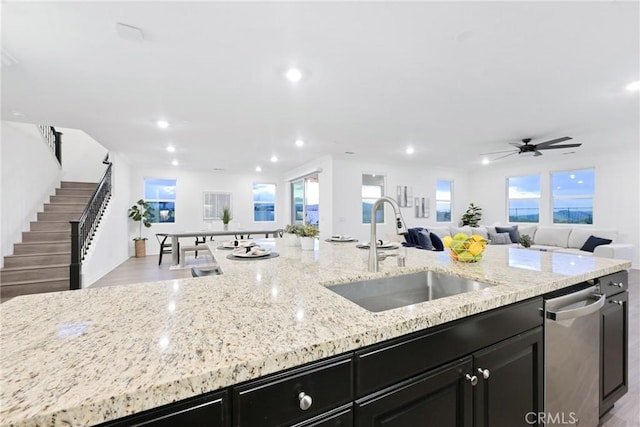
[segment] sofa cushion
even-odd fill
[[[481,236],[486,240],[488,239],[488,231],[485,227],[481,226],[482,227],[472,227],[472,234],[480,235]]]
[[[518,227],[518,230],[520,237],[524,235],[528,235],[533,240],[537,227],[537,225],[524,225],[520,224]]]
[[[568,238],[572,228],[553,227],[547,226],[538,226],[538,227],[534,236],[534,244],[537,245],[564,247],[564,248],[568,247]]]
[[[511,239],[511,243],[518,243],[519,239],[518,225],[514,225],[514,226],[505,227],[497,226],[495,228],[497,233],[509,233],[510,239]]]
[[[444,251],[444,245],[442,241],[436,233],[430,232],[429,235],[433,248],[434,251]]]
[[[570,248],[582,248],[582,247],[590,236],[595,236],[616,241],[617,237],[617,231],[610,229],[599,229],[576,227],[571,229],[571,233],[570,233],[567,246]]]
[[[489,233],[489,239],[492,245],[493,244],[497,245],[504,244],[510,244],[512,243],[510,234],[507,232],[503,232],[505,233]]]
[[[612,241],[611,239],[607,239],[598,237],[591,235],[580,249],[584,251],[593,252],[595,248],[596,247],[602,245],[610,244]]]
[[[456,235],[458,233],[464,233],[468,236],[472,236],[473,232],[472,228],[469,226],[465,226],[461,227],[451,227],[450,231],[452,237]]]
[[[448,227],[429,227],[428,230],[433,233],[437,235],[441,239],[445,237],[446,236],[451,236],[450,228]]]
[[[429,235],[429,232],[425,229],[421,227],[411,228],[407,230],[408,232],[405,238],[409,246],[417,246],[423,249],[428,250],[432,250],[433,248]]]

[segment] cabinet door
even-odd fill
[[[495,427],[506,426],[511,427],[535,425],[538,413],[543,411],[543,329],[539,327],[529,332],[504,341],[474,354],[474,373],[478,378],[478,384],[476,388],[475,413],[475,427]]]
[[[473,394],[471,382],[465,379],[467,374],[473,375],[471,358],[467,357],[440,368],[415,377],[356,401],[356,427],[405,427],[409,426],[432,427],[471,427],[473,418],[472,414]]]
[[[171,404],[100,425],[100,427],[169,427],[182,426],[205,427],[225,427],[229,425],[228,404],[227,392],[223,392],[201,396],[183,401]]]
[[[601,311],[601,337],[600,342],[601,346],[600,387],[600,417],[612,407],[616,400],[626,393],[628,389],[628,292],[625,291],[607,299],[606,304]]]

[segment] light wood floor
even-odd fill
[[[640,427],[640,270],[629,270],[629,277],[629,381],[629,392],[617,402],[613,409],[603,417],[599,427]],[[170,259],[164,259],[162,265],[158,266],[156,256],[142,258],[131,258],[92,286],[106,286],[189,277],[191,276],[190,269],[169,270]],[[192,257],[185,259],[186,265],[212,265],[213,259],[209,256],[200,256],[196,259]]]

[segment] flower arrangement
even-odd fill
[[[318,236],[320,232],[317,226],[310,224],[306,224],[298,226],[296,233],[299,237],[309,237],[314,238]]]

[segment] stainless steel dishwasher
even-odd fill
[[[545,300],[545,410],[541,421],[547,426],[569,426],[596,427],[599,419],[599,370],[600,310],[604,305],[606,296],[600,294],[598,285]]]

